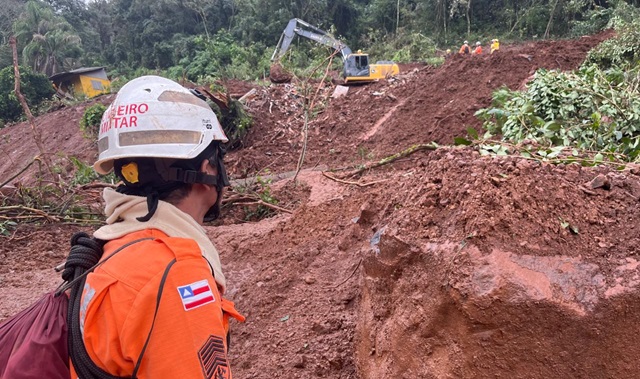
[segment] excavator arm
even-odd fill
[[[274,52],[271,58],[272,61],[281,58],[288,50],[292,41],[296,34],[315,41],[319,43],[333,48],[341,53],[343,61],[352,53],[352,50],[344,43],[336,39],[326,32],[300,19],[295,18],[290,20],[287,26],[284,30],[281,36]]]

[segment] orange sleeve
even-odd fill
[[[226,334],[222,309],[222,301],[209,267],[198,251],[197,256],[178,260],[169,271],[165,284],[152,333],[138,373],[139,379],[152,378],[156,379],[171,378],[232,378],[227,355]],[[128,347],[123,350],[125,356],[137,357],[147,339],[150,320],[156,307],[158,285],[160,278],[155,279],[141,291],[128,316],[122,330],[122,345]]]

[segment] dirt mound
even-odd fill
[[[474,57],[453,56],[440,68],[413,67],[392,80],[351,88],[346,97],[329,100],[309,124],[306,166],[295,182],[284,172],[294,169],[302,147],[302,96],[300,86],[289,84],[256,87],[232,82],[230,92],[240,94],[256,88],[247,105],[257,121],[241,148],[228,154],[229,171],[235,179],[259,173],[277,178],[268,187],[281,206],[292,211],[250,224],[238,218],[242,212],[228,211],[218,225],[206,228],[220,252],[229,286],[227,295],[247,317],[247,323],[232,325],[231,361],[236,378],[309,377],[373,378],[478,378],[635,377],[639,353],[630,348],[640,327],[639,231],[640,167],[629,165],[626,170],[547,165],[515,157],[483,157],[469,148],[440,148],[432,152],[423,151],[346,181],[333,180],[314,168],[324,164],[332,168],[357,166],[399,151],[410,145],[427,142],[450,143],[455,136],[464,136],[467,126],[480,127],[472,113],[490,103],[491,92],[500,85],[516,88],[539,67],[567,69],[577,67],[590,47],[611,34],[604,34],[575,41],[549,41],[502,47],[498,55]],[[0,288],[16,296],[2,297],[0,319],[16,312],[58,282],[51,268],[60,262],[77,227],[49,224],[36,227],[24,227],[0,240]],[[85,107],[67,108],[38,119],[49,150],[77,154],[90,163],[95,157],[95,146],[83,139],[76,125]],[[15,162],[30,160],[36,153],[26,123],[2,130],[4,154],[11,158],[0,167],[4,178],[20,168]],[[318,89],[318,99],[330,99],[331,85]],[[607,186],[591,186],[595,177]]]
[[[45,151],[54,165],[53,170],[65,179],[69,178],[76,170],[69,157],[74,157],[88,164],[92,164],[97,158],[97,152],[96,137],[84,136],[80,128],[80,121],[86,108],[97,103],[108,105],[113,99],[114,95],[106,95],[77,105],[65,107],[57,111],[45,114],[37,118],[36,130],[41,136]],[[0,152],[5,159],[0,160],[0,180],[3,182],[19,172],[36,158],[40,153],[34,141],[33,131],[29,123],[23,122],[0,129]],[[35,174],[38,170],[37,165],[33,165],[25,174],[20,176],[17,180],[22,181],[32,182]]]
[[[222,250],[235,252],[224,259],[230,277],[234,277],[233,297],[247,308],[251,322],[235,328],[234,356],[237,376],[265,378],[280,375],[293,378],[331,376],[371,378],[392,377],[422,378],[451,377],[560,377],[578,369],[582,377],[597,377],[598,367],[606,364],[615,377],[634,377],[627,364],[611,364],[613,351],[629,363],[638,359],[638,353],[627,348],[635,333],[620,335],[627,316],[615,309],[637,309],[636,259],[630,257],[640,242],[636,209],[640,191],[640,179],[636,174],[572,166],[554,167],[516,158],[491,159],[465,149],[444,149],[429,154],[420,152],[414,159],[362,179],[362,183],[388,180],[372,186],[359,188],[334,182],[314,172],[306,173],[299,180],[308,190],[294,214],[251,225],[232,225],[211,229],[211,235]],[[611,189],[588,190],[584,186],[600,174],[609,177]],[[593,343],[593,329],[620,337]],[[616,290],[630,295],[612,298]],[[520,290],[532,285],[531,294]],[[573,324],[582,317],[585,323]]]

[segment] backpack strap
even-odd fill
[[[132,378],[137,378],[137,373],[139,369],[145,352],[148,346],[153,329],[155,324],[156,318],[160,304],[162,294],[165,283],[170,269],[176,262],[175,257],[167,266],[164,271],[163,276],[160,283],[156,301],[156,306],[152,323],[147,339],[144,345],[137,361],[136,365],[132,374]]]

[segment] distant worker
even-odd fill
[[[459,51],[459,54],[469,54],[471,53],[471,49],[468,43],[468,41],[464,41],[464,43],[461,47]]]
[[[490,53],[493,54],[493,52],[499,50],[499,40],[497,39],[493,39],[491,42]]]
[[[482,47],[480,42],[479,41],[475,43],[475,48],[472,54],[478,55],[482,54]]]

